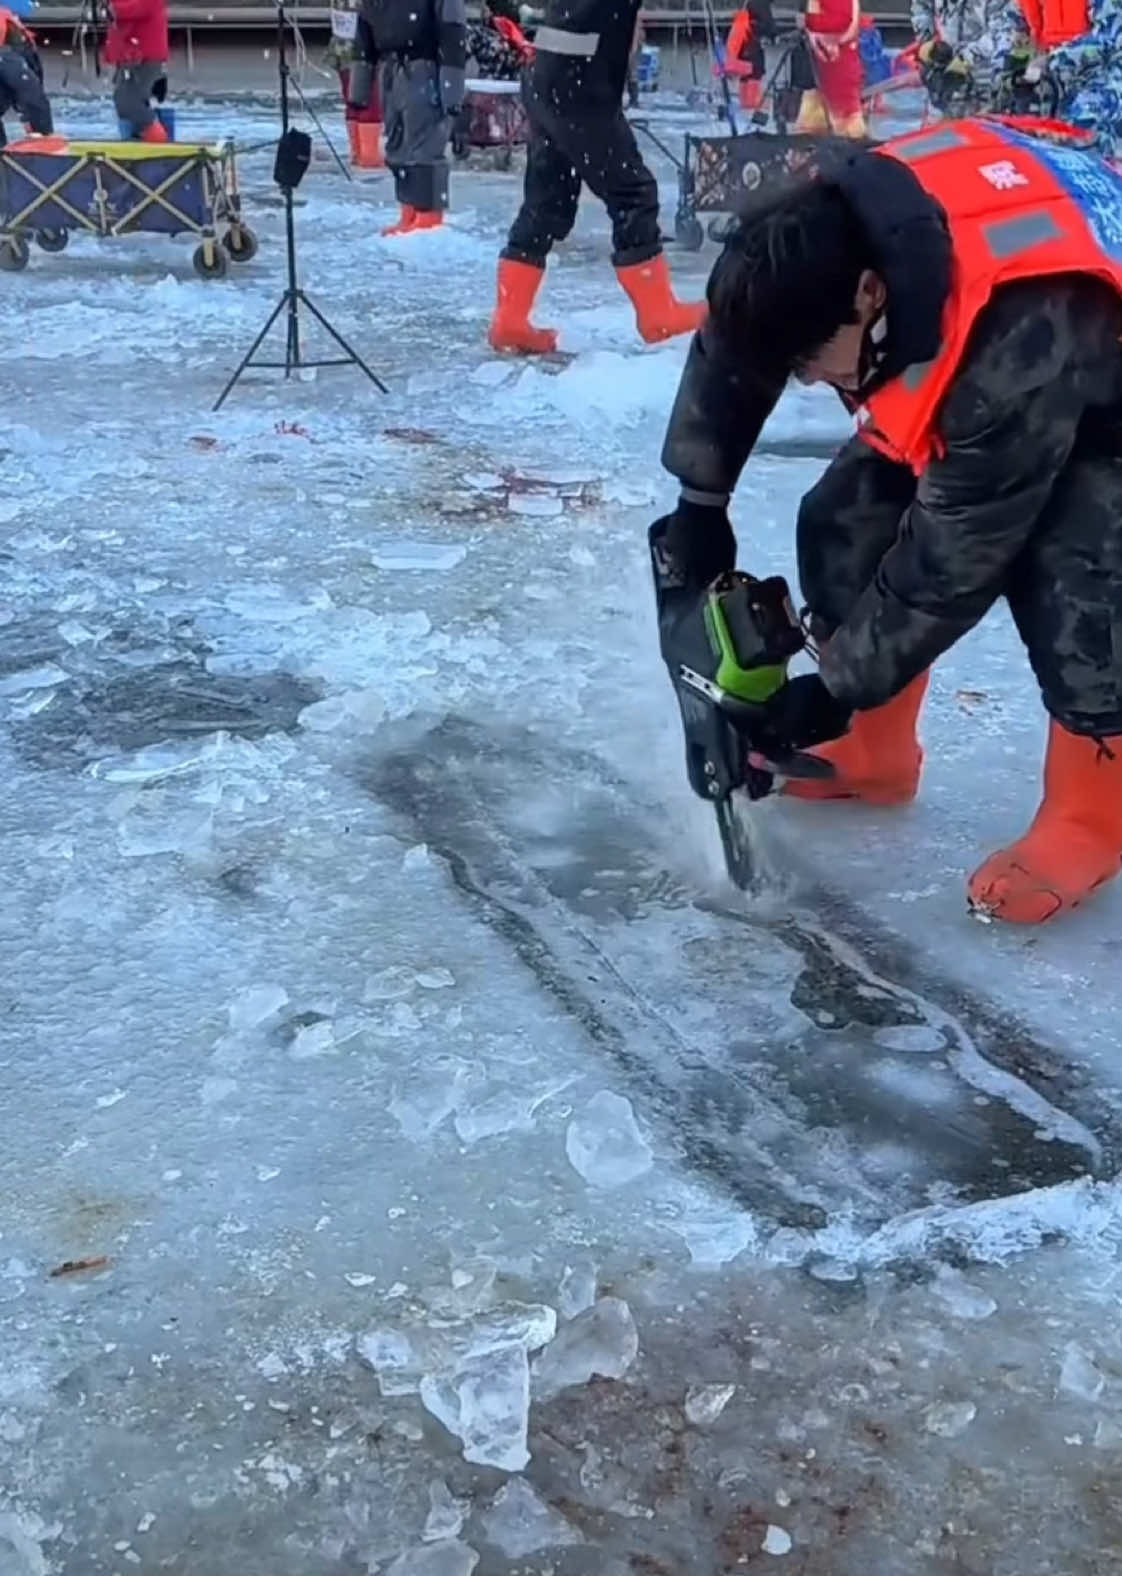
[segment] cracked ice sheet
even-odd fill
[[[610,276],[603,216],[592,214],[551,271],[541,315],[560,322],[583,358],[558,376],[520,367],[479,377],[495,255],[516,194],[513,179],[459,174],[455,232],[394,247],[371,238],[391,209],[386,179],[346,185],[319,166],[301,189],[302,264],[310,291],[392,384],[384,401],[349,372],[287,387],[255,375],[216,418],[208,406],[280,290],[278,213],[254,202],[269,189],[267,152],[244,162],[248,208],[265,241],[260,262],[221,286],[193,280],[186,247],[154,238],[73,249],[9,278],[8,406],[0,673],[50,677],[3,690],[0,742],[5,1014],[0,1240],[0,1568],[72,1576],[136,1565],[212,1576],[218,1560],[256,1576],[386,1567],[422,1543],[434,1474],[472,1506],[463,1541],[483,1549],[494,1491],[413,1397],[381,1397],[352,1340],[371,1325],[436,1318],[477,1255],[495,1261],[494,1298],[558,1304],[565,1265],[592,1260],[602,1295],[629,1302],[640,1354],[617,1385],[576,1386],[530,1414],[534,1491],[586,1539],[566,1556],[579,1576],[653,1559],[677,1573],[755,1557],[774,1526],[841,1576],[878,1567],[916,1576],[971,1556],[997,1576],[1103,1572],[1118,1529],[1090,1488],[1118,1455],[1117,1200],[1112,1190],[1068,1185],[1019,1201],[906,1215],[871,1237],[841,1215],[816,1234],[761,1226],[642,1119],[654,1166],[607,1194],[587,1188],[564,1154],[570,1122],[605,1087],[641,1106],[643,1093],[461,900],[438,849],[422,859],[367,786],[381,727],[452,711],[528,724],[635,781],[677,843],[667,868],[693,878],[714,852],[711,822],[685,797],[678,741],[650,632],[644,530],[656,502],[672,499],[656,458],[685,347],[638,348]],[[804,867],[839,871],[873,917],[925,940],[929,965],[1032,1010],[1059,1058],[1093,1051],[1068,1030],[1070,1000],[1093,1043],[1095,990],[1112,1003],[1106,944],[965,931],[947,894],[947,858],[1028,786],[1000,753],[1032,732],[1021,656],[998,623],[954,657],[932,715],[944,783],[899,832],[868,818],[843,834],[788,807]],[[567,500],[561,516],[465,519],[442,512],[450,490],[507,466],[554,476],[559,458],[618,500],[606,507]],[[758,936],[727,948],[709,1000],[676,1004],[692,1032],[707,1028],[742,967],[758,982],[749,1029],[769,1044],[799,1033],[787,950]],[[754,569],[790,568],[793,502],[820,463],[761,457],[736,505]],[[841,436],[845,425],[827,397],[797,393],[772,419],[777,440]],[[932,1247],[996,1262],[964,1270],[970,1290],[890,1279],[898,1258],[920,1267]],[[467,557],[439,575],[378,569],[370,548],[408,541]],[[735,1383],[737,1395],[698,1440],[682,1411],[691,1386]],[[656,995],[662,960],[621,943],[620,966]],[[1002,708],[963,725],[953,686],[996,691]],[[702,261],[675,258],[683,295],[700,293]],[[272,118],[237,109],[239,134],[268,137]],[[384,970],[403,970],[400,996],[368,990]],[[971,1407],[953,1438],[925,1426]],[[924,1109],[920,1075],[892,1098]],[[50,1269],[105,1257],[109,1264],[50,1278]],[[435,445],[383,433],[431,430]]]

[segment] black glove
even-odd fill
[[[764,705],[764,719],[758,738],[763,747],[784,754],[798,751],[836,739],[847,731],[852,717],[852,709],[834,697],[817,673],[796,676],[783,685]]]
[[[691,787],[702,797],[711,798],[712,775],[705,772],[706,762],[714,756],[712,708],[681,685],[679,675],[683,665],[711,678],[716,668],[703,621],[708,586],[721,573],[735,564],[736,542],[726,511],[681,500],[675,512],[654,522],[648,533],[656,595],[660,649],[681,707],[686,746],[687,771]]]

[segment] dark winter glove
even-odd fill
[[[756,739],[766,749],[782,754],[798,751],[836,739],[847,732],[853,711],[832,695],[817,673],[796,676],[788,681],[765,703],[763,723]]]
[[[656,596],[660,649],[680,704],[686,745],[687,773],[695,793],[710,799],[713,774],[706,772],[706,763],[713,752],[711,707],[681,683],[679,675],[683,665],[711,678],[715,664],[703,621],[707,589],[714,578],[735,563],[736,542],[725,510],[681,501],[675,513],[658,519],[650,528],[649,541]],[[729,729],[729,745],[739,753],[733,730]],[[730,774],[735,768],[735,753],[728,761]]]

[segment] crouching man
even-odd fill
[[[1122,179],[1098,155],[1038,139],[994,121],[951,121],[846,157],[742,216],[711,273],[708,321],[691,346],[664,447],[664,464],[683,484],[678,508],[652,527],[663,655],[674,674],[682,662],[683,599],[695,594],[700,619],[706,587],[735,561],[736,545],[726,511],[729,496],[788,377],[831,384],[857,416],[858,431],[802,501],[797,524],[798,571],[821,652],[820,672],[791,679],[768,703],[767,727],[790,750],[819,745],[836,770],[833,780],[790,782],[787,793],[898,805],[916,795],[923,759],[916,726],[932,663],[1005,596],[1029,656],[1049,721],[1043,800],[1028,833],[983,863],[968,883],[971,906],[988,916],[1032,925],[1074,907],[1120,870],[1122,842]]]

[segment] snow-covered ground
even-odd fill
[[[244,160],[248,216],[263,238],[259,260],[217,284],[194,279],[187,242],[83,243],[4,278],[0,796],[3,1122],[0,1185],[0,1576],[298,1576],[674,1576],[774,1569],[797,1576],[1107,1576],[1122,1560],[1122,1391],[1119,1004],[1120,893],[1039,935],[978,928],[964,915],[963,875],[981,854],[1022,829],[1035,803],[1044,723],[1011,625],[996,615],[940,666],[926,725],[931,759],[922,803],[898,814],[768,803],[758,819],[774,883],[750,903],[723,881],[710,813],[687,792],[671,695],[655,646],[644,531],[674,495],[657,458],[685,347],[641,348],[610,270],[604,215],[592,206],[552,269],[539,314],[578,356],[564,368],[498,363],[483,345],[497,251],[517,197],[517,176],[458,171],[449,229],[388,242],[389,178],[345,182],[320,152],[299,196],[300,263],[310,295],[390,386],[384,398],[352,368],[285,385],[272,373],[248,374],[217,417],[209,408],[283,287],[281,229],[265,150]],[[736,501],[744,564],[793,574],[793,509],[845,420],[828,397],[798,392],[778,412]],[[269,138],[263,110],[182,110],[180,130]],[[672,259],[683,295],[701,292],[705,255]],[[76,130],[105,111],[72,106]]]

